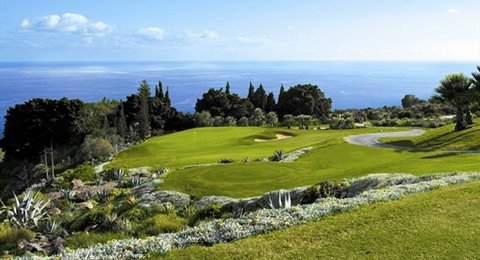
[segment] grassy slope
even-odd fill
[[[447,150],[480,150],[480,122],[477,122],[473,127],[463,131],[458,132],[454,131],[454,125],[448,125],[440,128],[428,130],[424,135],[418,137],[402,138],[385,138],[381,141],[396,145],[420,148],[429,148]]]
[[[270,162],[222,165],[209,167],[198,167],[175,171],[167,176],[161,188],[176,190],[198,196],[213,195],[223,195],[237,197],[244,197],[258,195],[268,191],[283,188],[289,188],[311,184],[327,179],[338,179],[355,177],[371,173],[386,172],[404,172],[418,174],[462,170],[478,170],[479,154],[468,154],[454,155],[442,152],[414,152],[356,146],[345,143],[342,138],[347,135],[379,131],[376,129],[364,129],[329,131],[309,131],[289,130],[288,132],[297,136],[285,140],[255,144],[253,140],[259,136],[274,137],[275,133],[284,132],[286,129],[250,128],[198,128],[152,139],[122,153],[114,159],[110,167],[166,166],[173,167],[197,163],[217,162],[220,158],[225,157],[240,160],[245,156],[252,158],[260,158],[268,156],[277,148],[282,148],[288,151],[307,146],[314,146],[314,150],[306,154],[298,161],[291,163],[276,163]],[[195,130],[197,137],[195,143]]]
[[[177,251],[170,252],[166,257],[170,259],[355,259],[362,258],[385,259],[410,259],[414,258],[439,259],[476,259],[480,253],[480,241],[478,235],[480,231],[480,199],[479,195],[480,181],[468,184],[449,187],[426,193],[411,195],[398,201],[381,203],[325,218],[321,220],[271,233],[241,240],[232,243],[216,245],[212,247],[203,247],[197,246]],[[158,259],[158,254],[150,259]]]

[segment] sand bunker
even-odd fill
[[[266,142],[275,141],[291,138],[292,136],[285,135],[281,134],[276,134],[276,139],[254,139],[255,142]]]

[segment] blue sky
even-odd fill
[[[173,1],[83,0],[74,1],[48,0],[0,0],[0,61],[34,61],[127,60],[371,60],[480,60],[480,0],[340,0],[336,1],[304,0],[291,1],[283,0],[240,0],[218,1],[214,0],[196,1],[177,0]]]

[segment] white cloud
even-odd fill
[[[459,10],[454,8],[449,8],[448,11],[448,13],[452,14],[456,14],[459,13]]]
[[[112,28],[112,26],[102,22],[91,21],[83,15],[74,13],[65,13],[61,15],[54,14],[46,16],[40,18],[28,19],[24,19],[20,25],[23,29],[31,31],[45,31],[58,32],[77,33],[85,35],[102,35],[108,33]]]
[[[291,25],[290,24],[287,28],[289,29],[287,30],[293,30],[295,28]]]
[[[216,32],[210,30],[206,30],[202,32],[193,32],[188,30],[186,31],[185,32],[185,37],[190,40],[212,39],[216,39],[220,37],[219,36]]]
[[[265,37],[258,38],[246,37],[238,37],[237,36],[236,41],[243,44],[265,44],[270,43],[273,41],[269,38]]]
[[[146,38],[147,39],[159,40],[163,40],[165,35],[165,29],[164,29],[157,27],[145,27],[147,28],[143,28],[138,31],[138,34]]]

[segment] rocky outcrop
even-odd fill
[[[150,193],[146,193],[141,196],[139,206],[146,208],[156,205],[160,206],[161,205],[166,203],[170,203],[174,205],[177,209],[181,209],[191,202],[191,198],[190,195],[174,191],[157,191]]]

